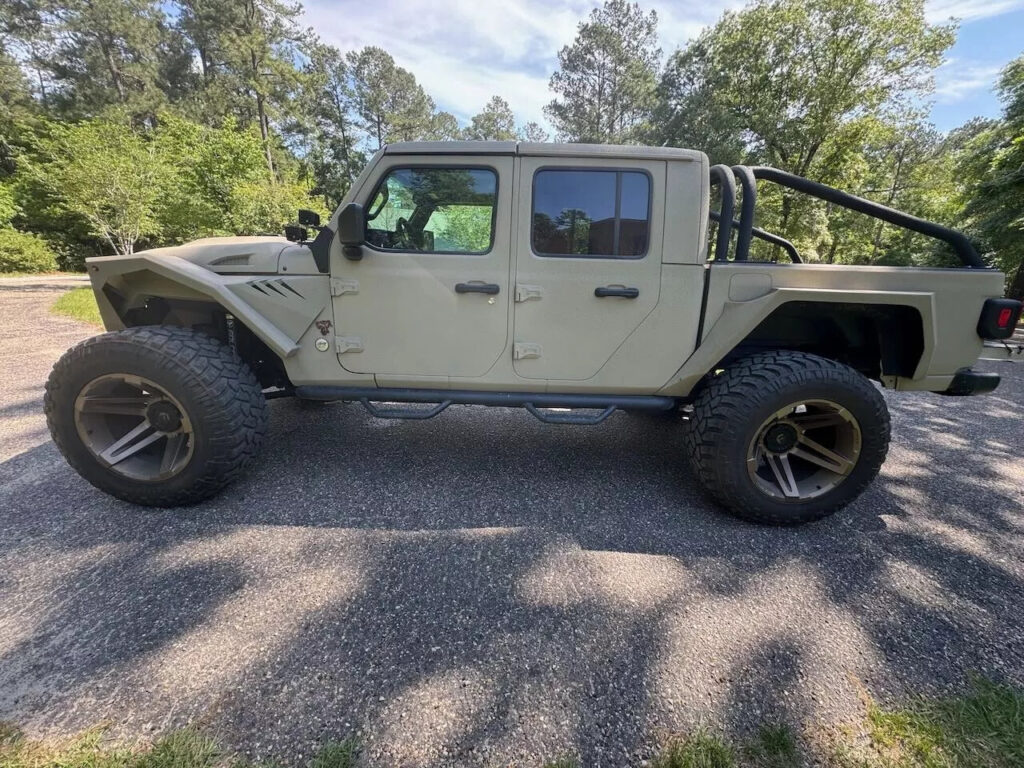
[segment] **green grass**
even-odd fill
[[[869,703],[864,721],[854,729],[861,733],[844,732],[818,745],[804,744],[784,725],[763,725],[754,737],[740,743],[704,729],[671,741],[649,762],[650,768],[798,768],[811,764],[828,768],[1015,768],[1024,765],[1024,692],[981,680],[972,682],[964,696],[936,699],[918,698],[902,709],[885,709]],[[0,768],[288,768],[271,763],[251,764],[222,750],[217,743],[198,729],[188,728],[167,734],[152,744],[131,746],[110,741],[101,727],[59,744],[26,739],[17,728],[0,723]],[[355,768],[359,765],[357,744],[351,740],[326,743],[303,768]],[[587,768],[573,757],[564,757],[545,764],[544,768]],[[802,756],[802,752],[812,756],[812,763]]]
[[[195,728],[186,728],[172,732],[151,744],[132,747],[107,741],[104,727],[99,727],[59,744],[28,739],[15,727],[0,723],[0,768],[277,768],[273,763],[253,764],[227,753],[211,738]],[[357,747],[353,740],[326,743],[307,764],[305,768],[356,768]]]
[[[103,325],[92,289],[87,286],[70,290],[59,297],[51,307],[51,311],[55,314],[69,317],[79,321],[96,325]]]
[[[1024,766],[1024,692],[982,680],[975,680],[965,695],[940,699],[918,699],[903,709],[885,710],[872,705],[866,715],[870,742],[869,755],[846,761],[850,765],[868,768],[1007,768]]]

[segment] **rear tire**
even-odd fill
[[[798,351],[775,351],[756,354],[733,362],[725,371],[713,377],[697,397],[685,433],[685,446],[693,473],[710,496],[736,516],[752,522],[773,525],[797,525],[825,518],[852,501],[873,481],[886,456],[890,437],[890,422],[886,403],[877,387],[857,371],[834,361]]]
[[[51,435],[70,465],[92,485],[118,498],[141,505],[165,507],[192,504],[212,496],[244,473],[255,461],[267,427],[268,413],[265,398],[253,372],[230,347],[211,337],[186,328],[153,325],[108,333],[86,340],[65,353],[55,365],[46,386],[44,406]]]

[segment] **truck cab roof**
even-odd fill
[[[383,152],[388,155],[479,155],[484,154],[497,155],[544,156],[592,158],[610,158],[689,161],[706,162],[706,156],[701,151],[669,147],[649,147],[634,145],[620,145],[557,143],[535,143],[508,141],[427,141],[423,142],[401,142],[385,145]]]

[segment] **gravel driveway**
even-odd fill
[[[273,402],[269,441],[257,472],[219,497],[198,507],[168,510],[137,509],[96,492],[68,468],[50,442],[41,412],[42,384],[58,354],[93,330],[46,314],[58,291],[2,289],[0,303],[0,716],[41,734],[67,732],[110,719],[120,735],[135,736],[200,719],[226,743],[255,757],[303,758],[323,739],[359,735],[368,766],[530,765],[574,753],[589,767],[638,763],[664,734],[702,724],[742,733],[764,720],[806,725],[858,718],[863,690],[883,699],[958,686],[971,671],[1024,685],[1024,365],[989,364],[1005,377],[994,396],[967,399],[891,394],[895,439],[881,478],[857,503],[829,521],[796,530],[765,529],[732,521],[702,498],[683,464],[678,426],[646,416],[617,414],[598,427],[546,427],[523,411],[455,408],[428,422],[374,421],[357,406]]]

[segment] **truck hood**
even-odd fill
[[[220,274],[274,274],[278,272],[280,253],[291,244],[284,237],[268,236],[239,236],[235,237],[213,237],[200,239],[178,246],[151,249],[140,253],[141,255],[183,259]]]

